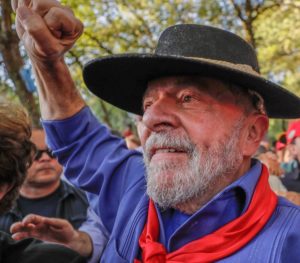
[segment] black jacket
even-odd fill
[[[56,213],[56,217],[68,220],[72,224],[75,229],[78,229],[81,225],[86,219],[87,213],[87,209],[89,205],[85,193],[81,190],[73,186],[62,180],[61,179],[61,183],[59,187],[60,197],[59,203],[57,205]],[[3,232],[10,233],[10,227],[13,223],[23,220],[24,216],[18,206],[17,201],[16,204],[11,210],[0,217],[0,231],[5,231]]]

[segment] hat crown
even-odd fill
[[[236,64],[242,64],[251,66],[255,71],[259,72],[259,67],[255,51],[247,42],[238,36],[228,31],[209,26],[190,24],[182,24],[169,27],[162,33],[159,39],[155,54],[159,55],[192,57],[223,61]]]

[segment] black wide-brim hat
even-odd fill
[[[141,115],[142,111],[142,100],[149,81],[159,77],[170,76],[196,75],[224,80],[236,84],[242,88],[250,89],[259,93],[264,99],[268,116],[274,118],[300,118],[300,98],[278,85],[264,78],[260,75],[255,51],[246,41],[231,32],[208,26],[189,24],[171,26],[165,30],[160,37],[154,54],[128,54],[108,56],[95,59],[86,64],[83,71],[84,80],[90,91],[102,99],[126,111]]]

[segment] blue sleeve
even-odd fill
[[[65,120],[43,121],[43,125],[47,135],[47,143],[57,157],[59,161],[64,167],[64,174],[71,183],[90,193],[93,197],[93,207],[97,206],[96,212],[109,232],[111,231],[117,214],[119,205],[124,195],[128,192],[136,192],[131,189],[138,188],[140,192],[144,192],[145,187],[141,187],[145,184],[144,173],[144,167],[142,155],[139,151],[128,150],[123,139],[112,135],[107,127],[99,123],[87,106],[75,115]]]
[[[91,208],[88,208],[87,213],[87,217],[86,221],[82,224],[78,230],[87,233],[90,237],[92,241],[93,247],[93,251],[91,256],[88,260],[88,263],[95,263],[100,262],[100,259],[104,249],[108,240],[109,234],[108,232],[101,221],[101,220]]]

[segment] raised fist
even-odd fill
[[[48,63],[49,62],[59,60],[73,45],[83,32],[83,25],[80,20],[77,19],[70,8],[63,6],[56,0],[13,0],[11,1],[13,9],[16,13],[16,29],[19,37],[23,42],[28,54],[32,60],[36,60]]]

